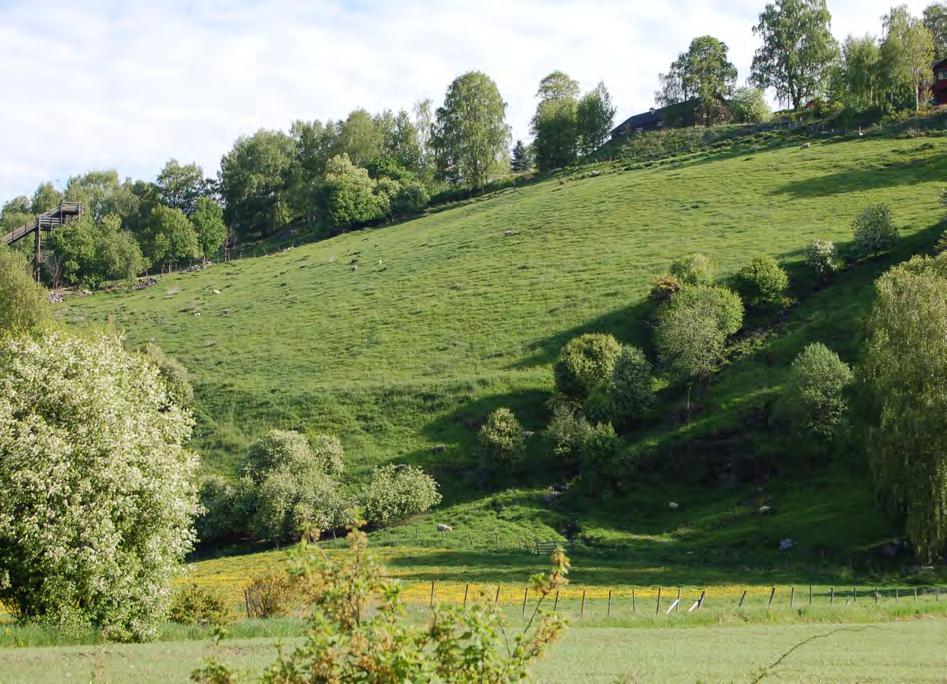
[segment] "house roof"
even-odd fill
[[[660,108],[653,108],[648,111],[629,117],[611,131],[610,135],[615,136],[623,131],[634,130],[638,128],[652,128],[664,124],[667,120],[680,119],[693,112],[699,103],[698,99],[694,98],[688,101],[676,103]]]

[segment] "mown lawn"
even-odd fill
[[[628,629],[619,627],[573,625],[545,659],[533,666],[535,680],[541,682],[744,682],[769,681],[844,682],[942,682],[947,668],[947,621],[930,619],[900,622],[835,625],[801,624]],[[205,657],[214,657],[241,671],[248,682],[273,659],[277,639],[232,639],[217,644],[207,641],[160,642],[141,645],[101,645],[36,648],[0,649],[0,682],[58,682],[66,681],[160,683],[184,681]],[[283,645],[292,645],[293,639],[282,639]]]

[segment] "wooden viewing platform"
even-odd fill
[[[39,281],[40,275],[42,231],[50,232],[81,216],[83,208],[79,202],[62,202],[57,206],[37,216],[29,222],[15,229],[3,237],[4,244],[9,246],[30,235],[34,234],[34,265],[35,277]]]

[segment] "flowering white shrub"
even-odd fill
[[[118,337],[102,334],[80,337],[54,332],[38,338],[12,338],[0,343],[0,596],[19,618],[101,628],[111,639],[142,639],[154,636],[155,623],[167,614],[174,569],[193,543],[192,518],[198,510],[195,475],[198,457],[183,447],[193,427],[190,414],[172,401],[157,369],[140,355],[128,355]]]
[[[393,465],[389,464],[376,468],[369,483],[365,488],[362,495],[362,503],[366,520],[371,524],[385,525],[425,511],[438,504],[442,498],[435,480],[418,467],[403,464]]]

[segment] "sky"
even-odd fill
[[[616,122],[651,107],[659,75],[695,36],[710,34],[724,41],[744,83],[758,42],[751,32],[765,0],[277,0],[140,1],[135,0],[0,0],[0,185],[0,201],[32,191],[47,179],[62,187],[69,176],[93,169],[116,168],[121,176],[153,180],[168,159],[199,163],[209,177],[216,174],[220,158],[239,136],[264,128],[287,129],[293,120],[338,119],[359,106],[372,111],[407,109],[424,97],[439,104],[451,79],[469,70],[480,70],[494,78],[508,106],[507,117],[515,138],[527,140],[539,79],[559,68],[580,82],[584,92],[604,80],[618,109]],[[895,0],[829,0],[834,35],[880,33],[881,18]],[[907,1],[913,13],[920,14],[927,2]]]

